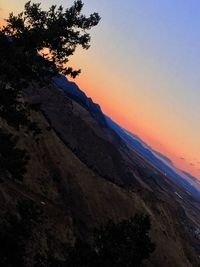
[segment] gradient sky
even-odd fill
[[[70,62],[72,66],[82,69],[82,74],[76,79],[76,83],[96,102],[100,104],[104,112],[121,125],[139,136],[150,145],[172,159],[177,166],[192,173],[200,179],[200,54],[200,0],[194,0],[105,0],[82,0],[85,4],[83,11],[87,14],[96,11],[101,15],[102,19],[99,25],[91,31],[92,37],[91,47],[87,52],[79,49]],[[25,0],[0,0],[0,18],[6,17],[10,10],[16,12],[22,11]],[[67,0],[41,0],[42,4],[45,8],[52,4],[62,4],[65,8],[74,1]]]

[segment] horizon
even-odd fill
[[[87,14],[94,12],[98,12],[102,18],[100,23],[92,32],[92,47],[87,51],[78,50],[70,60],[70,64],[75,67],[81,68],[82,72],[78,78],[74,80],[86,94],[92,97],[94,101],[99,103],[105,113],[124,128],[137,135],[146,143],[156,150],[170,158],[178,168],[189,172],[200,180],[200,126],[198,122],[198,115],[200,111],[198,100],[200,96],[198,70],[200,70],[200,54],[199,50],[200,34],[195,27],[200,20],[200,3],[193,1],[189,2],[177,0],[170,4],[169,1],[160,2],[156,0],[150,3],[146,2],[128,0],[125,6],[122,0],[108,2],[104,0],[100,3],[96,0],[84,0],[85,6],[83,12]],[[3,0],[0,7],[0,18],[7,17],[9,12],[19,13],[27,1],[22,0],[13,4],[11,0]],[[44,0],[41,5],[47,7],[55,3],[65,6],[64,1]],[[69,5],[74,1],[68,1]]]

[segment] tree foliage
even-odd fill
[[[48,81],[51,82],[51,77],[60,71],[73,77],[80,73],[80,70],[74,70],[70,67],[65,67],[70,57],[75,51],[79,44],[84,49],[88,49],[90,45],[90,35],[88,31],[99,22],[100,18],[98,14],[94,13],[87,17],[82,14],[83,4],[81,0],[76,0],[72,6],[64,10],[62,6],[57,7],[53,5],[46,11],[41,9],[41,4],[28,2],[25,4],[24,11],[15,16],[12,12],[7,20],[7,24],[0,32],[0,117],[13,127],[18,128],[21,126],[25,126],[32,130],[37,134],[41,133],[35,124],[29,121],[30,107],[25,101],[23,97],[23,90],[29,86],[32,82],[36,82],[40,86],[46,85]],[[45,57],[44,51],[48,52]]]
[[[81,0],[74,1],[72,6],[64,10],[62,6],[57,7],[54,5],[50,7],[48,11],[42,10],[40,3],[31,3],[31,0],[25,4],[24,11],[15,16],[12,12],[7,20],[7,25],[3,31],[12,37],[12,41],[24,49],[25,52],[29,54],[34,54],[40,51],[47,52],[48,54],[48,61],[52,63],[52,67],[57,67],[57,69],[65,74],[69,74],[73,77],[80,73],[80,70],[74,70],[70,67],[66,67],[66,64],[69,60],[69,56],[73,55],[78,45],[87,50],[90,46],[90,35],[87,31],[99,23],[100,18],[98,13],[94,13],[87,17],[82,14],[83,4]]]
[[[92,245],[87,244],[82,241],[78,241],[75,246],[69,249],[67,260],[67,266],[76,267],[90,267],[94,266],[101,267],[124,267],[141,266],[142,261],[148,258],[155,248],[155,244],[151,240],[149,236],[149,232],[151,224],[148,215],[137,215],[127,220],[123,220],[119,223],[115,223],[111,221],[95,230],[94,235],[94,240]]]
[[[151,240],[149,236],[150,224],[149,216],[138,214],[132,218],[116,223],[110,220],[107,224],[99,226],[93,233],[93,243],[88,243],[83,240],[78,240],[73,246],[69,245],[65,248],[66,254],[62,260],[57,258],[52,254],[48,252],[47,257],[39,253],[34,256],[34,267],[44,267],[42,266],[51,267],[102,267],[138,267],[142,265],[143,260],[147,259],[154,250],[156,245]]]
[[[65,255],[63,254],[62,258],[57,258],[57,252],[48,249],[45,254],[41,251],[36,250],[30,256],[29,246],[32,242],[35,235],[35,231],[39,226],[44,224],[46,217],[43,208],[31,200],[25,199],[18,202],[15,211],[8,210],[4,216],[4,220],[0,220],[0,266],[5,267],[25,267],[27,261],[33,263],[29,266],[38,267],[124,267],[138,267],[142,265],[143,260],[147,259],[156,247],[149,237],[150,223],[149,217],[145,215],[137,215],[132,218],[116,223],[110,220],[107,224],[99,226],[93,233],[93,242],[88,243],[84,240],[79,240],[72,246],[63,244]]]
[[[25,4],[24,11],[17,15],[11,13],[7,20],[7,25],[0,30],[0,118],[10,126],[18,130],[22,127],[28,129],[33,133],[34,137],[42,132],[37,125],[37,124],[31,121],[30,116],[31,105],[25,101],[23,93],[30,85],[34,86],[36,84],[42,87],[51,81],[51,77],[60,71],[73,77],[80,73],[80,70],[74,70],[70,67],[65,67],[70,57],[79,45],[84,49],[88,49],[90,45],[90,36],[88,32],[93,26],[97,25],[100,19],[98,14],[94,13],[87,17],[82,14],[83,4],[81,0],[76,0],[72,6],[64,10],[62,6],[57,8],[55,5],[51,6],[48,11],[42,10],[40,4],[31,3],[31,0]],[[14,173],[17,175],[15,178],[19,179],[25,170],[24,166],[27,161],[24,150],[16,149],[16,144],[12,143],[15,137],[11,138],[9,133],[6,140],[9,148],[9,153],[7,157],[3,158],[5,148],[0,147],[0,162],[1,168],[4,164],[4,172],[9,172],[13,178]],[[9,161],[8,156],[13,157],[11,163],[6,162],[5,159]],[[1,140],[5,139],[5,135],[1,132]],[[17,153],[21,153],[21,158],[16,158]],[[13,172],[9,163],[13,166]],[[17,173],[17,165],[19,169]],[[43,54],[47,52],[46,56]]]

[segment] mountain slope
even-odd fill
[[[82,215],[80,226],[78,223],[79,231],[85,233],[88,224],[93,224],[93,221],[105,220],[107,216],[118,219],[129,215],[137,210],[145,210],[150,213],[155,227],[152,231],[160,252],[156,251],[152,258],[153,266],[160,266],[158,261],[163,261],[164,255],[171,254],[165,258],[171,258],[171,265],[180,266],[190,266],[187,257],[188,250],[190,242],[185,244],[185,231],[181,221],[185,215],[182,205],[174,194],[174,190],[178,191],[182,190],[174,184],[164,180],[164,178],[156,175],[152,176],[155,171],[142,159],[125,145],[122,139],[107,127],[102,127],[89,111],[72,99],[66,96],[64,92],[52,87],[40,89],[41,88],[29,88],[29,99],[38,99],[42,112],[49,124],[51,128],[62,143],[64,147],[67,147],[75,157],[79,159],[86,168],[99,177],[99,181],[109,187],[109,194],[103,187],[100,193],[101,198],[94,201],[99,194],[97,191],[101,187],[95,178],[85,181],[83,180],[85,176],[82,172],[77,177],[81,183],[81,193],[75,192],[71,193],[76,202],[81,196],[81,200],[77,204],[78,213],[74,215],[76,221]],[[82,209],[79,205],[84,202],[82,198],[86,194],[87,203]],[[77,169],[73,169],[72,176],[76,173]],[[92,181],[92,189],[87,188]],[[91,204],[93,208],[88,214],[87,209],[91,210]],[[161,266],[169,266],[169,262],[165,264]],[[77,187],[77,179],[74,183]],[[180,218],[174,215],[180,214]],[[112,187],[113,193],[110,192]],[[169,241],[170,245],[166,246]],[[117,192],[121,192],[118,196]],[[126,201],[122,201],[125,197]],[[182,262],[187,262],[186,265]],[[172,262],[175,261],[176,265]]]
[[[171,161],[171,160],[166,157],[160,153],[154,150],[146,144],[140,139],[136,136],[122,128],[118,125],[111,119],[107,116],[103,114],[99,105],[95,104],[91,99],[87,97],[83,91],[73,82],[68,81],[67,78],[61,75],[57,75],[57,76],[53,78],[53,82],[66,93],[69,97],[73,99],[83,106],[95,119],[100,125],[107,129],[112,130],[117,133],[124,142],[151,163],[156,168],[173,180],[182,185],[185,189],[190,191],[193,195],[200,199],[200,187],[198,182],[196,178],[194,177],[191,178],[191,175],[184,172],[176,168]]]
[[[132,216],[138,211],[149,213],[152,224],[151,236],[156,245],[156,250],[145,264],[147,266],[198,266],[198,260],[194,252],[195,240],[187,228],[188,220],[191,227],[196,227],[195,216],[198,211],[198,203],[191,202],[194,206],[192,218],[188,211],[190,207],[185,206],[174,194],[174,188],[177,192],[182,189],[160,177],[152,167],[142,158],[128,147],[116,133],[106,125],[101,123],[95,115],[87,108],[58,88],[53,85],[44,86],[42,89],[38,84],[33,84],[26,92],[26,97],[29,102],[40,106],[40,112],[31,111],[31,119],[36,122],[43,132],[35,141],[30,133],[22,130],[14,131],[4,124],[3,127],[8,129],[20,137],[20,147],[25,147],[31,156],[24,182],[18,182],[10,180],[3,180],[0,185],[1,210],[0,215],[1,221],[8,220],[7,211],[11,211],[15,217],[19,217],[17,206],[18,201],[26,202],[30,200],[39,206],[43,214],[43,221],[34,225],[32,239],[27,242],[27,266],[33,266],[33,258],[38,252],[45,256],[51,254],[62,259],[64,252],[64,248],[68,242],[72,242],[77,237],[88,239],[93,228],[98,224],[103,223],[110,219],[117,221]]]
[[[172,179],[183,186],[186,190],[190,191],[196,198],[200,200],[200,186],[197,180],[197,179],[186,173],[176,168],[171,161],[171,160],[166,157],[160,153],[154,150],[150,147],[145,144],[142,140],[122,128],[114,122],[108,117],[106,115],[106,120],[108,125],[119,134],[122,139],[133,149],[137,151],[140,154],[147,160],[156,168],[166,176],[170,179]]]

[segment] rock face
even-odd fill
[[[198,228],[199,204],[185,193],[181,191],[181,187],[168,181],[137,153],[125,145],[121,138],[100,119],[101,110],[95,103],[86,100],[84,93],[82,103],[70,93],[65,92],[54,85],[51,85],[41,88],[36,84],[26,91],[27,100],[40,106],[40,111],[31,113],[32,120],[37,122],[42,132],[38,140],[34,140],[31,134],[21,131],[16,133],[20,138],[20,146],[27,149],[31,157],[23,183],[7,180],[0,183],[0,219],[5,218],[6,210],[11,210],[19,217],[16,205],[18,201],[30,200],[39,205],[43,212],[43,221],[34,226],[34,234],[31,241],[27,242],[28,257],[27,266],[32,266],[34,256],[39,252],[45,255],[51,253],[62,259],[64,243],[73,242],[75,237],[88,239],[93,228],[97,225],[111,219],[116,221],[133,216],[137,211],[149,213],[152,224],[151,236],[156,245],[156,250],[144,266],[160,266],[164,267],[173,266],[181,267],[198,266],[198,260],[193,247],[196,243],[188,230],[191,224]],[[173,192],[181,193],[183,199],[177,198]]]

